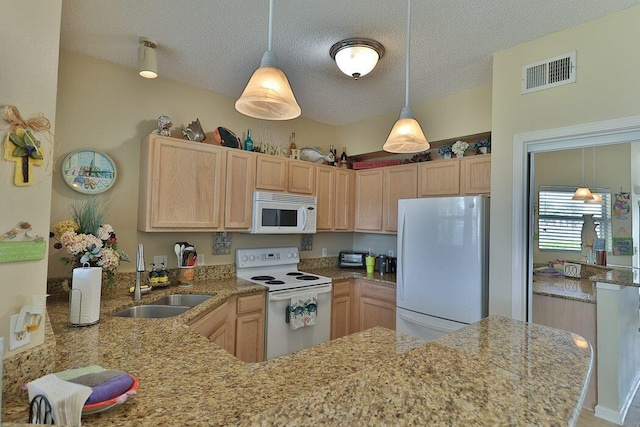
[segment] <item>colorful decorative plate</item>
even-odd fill
[[[99,151],[86,149],[72,152],[66,156],[62,163],[61,172],[63,180],[74,190],[84,194],[98,194],[108,190],[114,185],[116,179],[117,171],[114,161],[107,155]]]
[[[98,402],[84,405],[83,408],[82,415],[86,415],[100,412],[105,411],[119,404],[123,403],[131,396],[136,394],[139,386],[139,382],[138,378],[134,376],[129,374],[129,375],[134,381],[132,385],[128,391],[121,395],[108,400],[102,402]]]

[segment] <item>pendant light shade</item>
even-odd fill
[[[428,150],[430,146],[419,124],[415,118],[409,104],[409,80],[410,58],[411,18],[411,0],[408,0],[407,17],[406,59],[405,82],[405,105],[402,109],[398,120],[393,127],[386,141],[383,146],[383,150],[392,153],[415,153]]]
[[[139,40],[140,45],[138,49],[139,71],[139,75],[145,78],[152,79],[158,76],[156,51],[157,43],[152,39],[145,37],[140,37]]]
[[[275,52],[271,50],[273,10],[273,0],[269,1],[269,26],[268,49],[264,54],[259,68],[254,72],[240,97],[235,103],[235,107],[238,112],[250,117],[266,120],[289,120],[301,116],[301,110],[296,100],[287,78],[283,71],[278,67],[278,59]]]
[[[584,185],[584,148],[582,148],[582,175],[581,180],[580,187],[578,187],[572,198],[574,200],[583,200],[581,201],[593,200],[594,198],[589,188]]]

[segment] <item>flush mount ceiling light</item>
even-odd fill
[[[373,70],[379,59],[385,54],[385,49],[382,44],[374,40],[366,38],[349,38],[335,43],[330,49],[330,55],[336,62],[341,71],[347,75],[352,77],[356,80],[360,77],[365,76]]]
[[[152,39],[145,37],[140,37],[139,40],[140,45],[138,49],[139,75],[145,78],[151,79],[158,77],[157,68],[157,60],[156,53],[157,43]]]
[[[406,69],[405,76],[406,80],[405,97],[405,105],[402,109],[399,118],[393,127],[386,141],[383,146],[383,150],[392,153],[415,153],[425,151],[429,149],[430,145],[427,141],[425,136],[409,105],[409,80],[410,58],[411,17],[411,0],[408,0],[407,15],[406,61]]]
[[[296,100],[287,78],[283,71],[278,66],[278,59],[272,47],[273,0],[269,0],[269,9],[268,48],[264,54],[259,68],[254,72],[240,97],[234,105],[237,111],[249,117],[266,120],[289,120],[301,116],[301,110]]]
[[[572,198],[574,200],[579,200],[586,201],[593,200],[594,197],[588,187],[584,186],[584,148],[582,148],[582,175],[581,180],[580,187],[578,187]]]

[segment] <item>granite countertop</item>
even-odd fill
[[[334,267],[332,268],[314,268],[309,270],[309,272],[324,276],[330,277],[335,281],[345,280],[347,279],[354,278],[370,280],[386,284],[395,286],[396,282],[396,273],[388,273],[382,274],[378,272],[368,273],[363,269],[349,269]]]
[[[143,296],[143,302],[148,303],[168,293],[218,293],[215,297],[177,317],[161,319],[114,318],[110,313],[133,304],[130,294],[112,293],[103,294],[101,322],[93,326],[74,328],[67,326],[69,301],[62,295],[51,296],[47,306],[56,342],[57,370],[93,364],[127,371],[141,379],[138,395],[123,404],[102,413],[83,416],[83,425],[115,426],[198,425],[305,425],[322,423],[332,425],[402,425],[461,424],[474,425],[573,424],[577,419],[592,361],[591,348],[582,338],[568,332],[493,316],[429,343],[383,328],[374,328],[265,362],[253,364],[242,362],[188,327],[186,323],[231,295],[256,291],[264,288],[235,278],[199,281],[192,288],[156,290]],[[3,422],[23,422],[26,418],[27,392],[3,405]]]
[[[626,286],[640,287],[640,270],[636,268],[629,268],[627,269],[615,269],[590,277],[589,279],[594,282],[598,282],[614,284]]]
[[[566,277],[561,275],[553,277],[542,276],[534,275],[533,282],[533,293],[539,295],[555,297],[589,303],[596,304],[596,294],[593,282],[589,279],[582,279]]]

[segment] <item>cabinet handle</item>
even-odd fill
[[[404,300],[404,282],[403,278],[404,264],[404,249],[405,216],[405,212],[403,211],[400,217],[399,229],[398,231],[399,235],[398,248],[398,257],[399,263],[397,264],[398,288],[398,292],[399,300]]]

